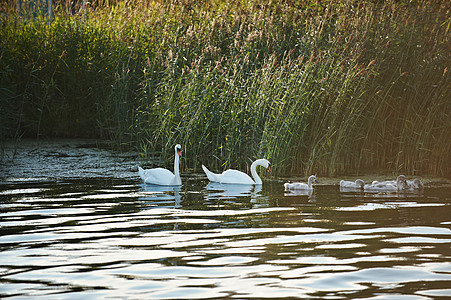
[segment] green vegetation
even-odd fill
[[[0,40],[0,138],[25,136],[46,137],[102,137],[110,140],[118,147],[136,147],[144,157],[173,154],[173,145],[180,142],[186,150],[182,168],[199,170],[202,162],[215,171],[229,167],[244,168],[254,159],[264,157],[273,162],[275,175],[306,174],[335,175],[376,169],[412,174],[416,170],[422,173],[451,176],[450,24],[450,7],[448,1],[355,1],[338,0],[318,1],[164,1],[118,1],[112,6],[97,5],[88,9],[88,20],[56,8],[54,20],[18,18],[11,13],[1,19]]]

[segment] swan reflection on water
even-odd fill
[[[208,199],[233,199],[239,197],[246,196],[250,196],[254,198],[258,196],[262,189],[262,185],[256,185],[234,184],[223,184],[215,182],[210,182],[205,188],[207,192],[205,197]]]
[[[358,194],[362,195],[364,194],[364,190],[360,188],[350,187],[346,187],[340,186],[339,188],[341,193],[345,193]]]
[[[285,190],[284,195],[285,196],[307,196],[311,197],[313,194],[313,190],[311,189],[309,190]]]
[[[174,200],[174,207],[177,208],[181,207],[181,197],[180,193],[181,189],[181,186],[163,186],[161,185],[147,184],[144,183],[140,185],[142,189],[146,196],[139,198],[145,200],[155,200],[159,202],[162,201],[166,202]]]

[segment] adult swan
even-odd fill
[[[269,161],[265,159],[258,159],[252,163],[251,168],[251,172],[253,179],[246,174],[242,172],[237,170],[229,169],[225,171],[221,174],[216,174],[210,171],[203,165],[202,166],[203,169],[208,178],[212,182],[217,182],[225,184],[254,184],[261,185],[262,181],[256,171],[256,167],[259,165],[264,167],[271,171],[271,165]]]
[[[139,174],[142,179],[146,184],[150,184],[168,186],[177,186],[182,185],[179,170],[179,159],[181,156],[181,145],[177,144],[174,149],[175,149],[174,169],[174,173],[166,169],[162,168],[156,168],[145,170],[138,166]]]

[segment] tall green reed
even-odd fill
[[[186,149],[183,167],[195,170],[203,163],[216,170],[232,167],[247,168],[255,158],[266,157],[273,163],[276,175],[315,173],[329,175],[360,172],[373,168],[411,174],[417,172],[449,175],[450,132],[449,75],[449,12],[444,1],[435,2],[425,1],[406,4],[391,1],[380,3],[331,0],[332,1],[293,3],[275,1],[268,3],[263,1],[241,2],[214,1],[207,3],[154,1],[118,2],[112,7],[99,5],[91,9],[86,20],[56,12],[56,19],[50,24],[43,22],[17,22],[10,18],[2,21],[1,80],[9,99],[18,103],[22,110],[15,109],[6,102],[1,105],[8,107],[7,128],[20,128],[20,132],[35,133],[39,121],[39,135],[100,136],[113,140],[116,147],[125,144],[137,147],[144,157],[163,157],[159,163],[169,164],[173,145],[180,142]],[[43,47],[37,45],[43,40],[47,41]]]

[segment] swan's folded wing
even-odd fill
[[[223,173],[218,176],[221,183],[236,184],[255,184],[254,180],[248,175],[242,172],[237,170],[230,169],[223,172]]]
[[[153,168],[155,169],[142,170],[142,173],[140,169],[140,176],[143,180],[144,182],[149,184],[164,185],[170,185],[174,184],[174,180],[175,176],[172,172],[166,169],[162,168]]]
[[[365,184],[364,189],[366,191],[376,191],[387,192],[396,191],[397,189],[396,185],[390,184],[376,183],[378,184]]]
[[[347,188],[356,186],[355,185],[355,183],[351,181],[341,180],[340,183],[340,187]]]

